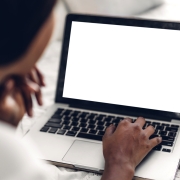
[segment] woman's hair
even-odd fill
[[[23,55],[27,49],[37,33],[40,28],[49,16],[52,10],[54,5],[56,2],[56,0],[1,0],[0,3],[0,66],[7,65],[13,62]]]

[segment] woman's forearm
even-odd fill
[[[114,166],[106,166],[102,176],[101,180],[132,180],[134,175],[134,171],[133,168],[123,165],[121,166],[112,165]]]

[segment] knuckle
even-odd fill
[[[141,129],[142,128],[138,125],[140,124],[134,124],[134,130],[136,131],[140,131]]]
[[[145,118],[144,118],[140,116],[140,117],[137,118],[140,119],[141,119],[145,121]]]
[[[122,126],[123,125],[127,125],[128,124],[128,120],[127,119],[123,119],[125,120],[121,121]]]
[[[147,138],[145,134],[146,133],[142,133],[141,135],[141,139],[144,140],[148,139]]]

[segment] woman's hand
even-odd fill
[[[32,95],[35,95],[38,105],[40,105],[40,107],[43,103],[42,100],[42,96],[41,87],[45,86],[44,77],[37,67],[35,65],[35,67],[31,69],[30,73],[23,77],[24,76],[14,76],[13,78],[15,79],[16,85],[21,91],[24,100],[25,108],[27,113],[31,118],[33,115],[33,110]]]
[[[102,177],[102,180],[131,180],[133,177],[136,166],[140,163],[145,156],[151,151],[153,147],[157,146],[162,141],[161,137],[158,137],[150,140],[149,137],[153,134],[155,130],[154,130],[153,126],[149,126],[144,130],[142,129],[145,123],[145,119],[141,117],[139,117],[133,124],[131,119],[127,118],[120,122],[116,130],[114,124],[107,128],[106,132],[103,138],[103,150],[105,161],[105,169],[104,173]]]
[[[9,124],[17,125],[22,118],[26,112],[29,116],[33,116],[33,112],[32,110],[33,106],[32,99],[32,95],[35,95],[37,101],[39,105],[42,105],[42,99],[41,86],[45,86],[44,79],[40,71],[35,67],[25,76],[12,76],[7,79],[1,84],[0,89],[0,100],[1,98],[0,107],[0,120],[7,122],[11,123]]]
[[[1,87],[1,91],[0,100],[1,98],[0,105],[0,120],[1,120],[16,126],[22,118],[24,116],[25,112],[25,107],[23,98],[21,94],[21,91],[17,88],[16,88],[14,83],[15,83],[11,78],[10,80],[6,81],[2,88],[2,85]]]

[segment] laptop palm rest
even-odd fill
[[[100,143],[90,142],[78,140],[75,140],[74,142],[66,154],[63,159],[67,164],[68,162],[72,164],[76,167],[79,168],[95,170],[100,170],[104,169],[104,158],[102,152],[102,144]]]

